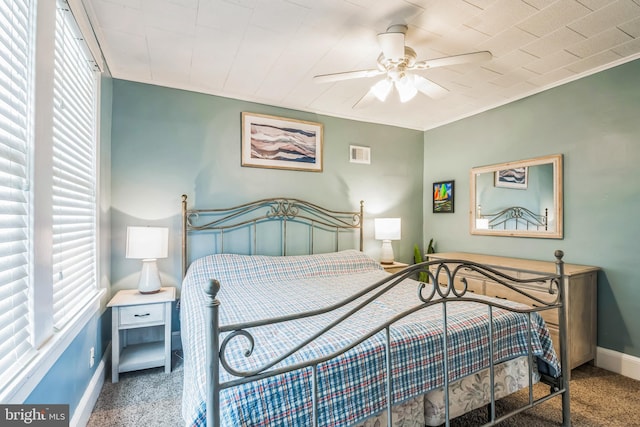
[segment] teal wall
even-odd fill
[[[552,261],[554,249],[564,249],[566,262],[599,266],[603,269],[598,278],[598,346],[640,357],[640,303],[638,259],[640,251],[640,123],[640,59],[457,122],[424,133],[425,240],[434,237],[438,251],[463,251]],[[470,235],[468,228],[469,196],[469,170],[473,167],[557,153],[564,154],[564,240],[480,236]],[[447,179],[456,179],[455,214],[431,214],[430,184]]]
[[[69,416],[72,416],[85,392],[93,374],[99,365],[101,356],[105,350],[102,334],[104,330],[102,317],[96,316],[90,320],[58,359],[43,379],[31,393],[24,403],[35,404],[68,404],[70,408]],[[95,363],[93,367],[89,368],[89,356],[91,346],[95,349]]]
[[[163,283],[180,286],[180,200],[183,193],[189,195],[190,205],[198,207],[229,206],[262,198],[280,196],[301,198],[334,209],[358,209],[360,200],[365,200],[365,251],[374,257],[378,257],[381,243],[373,240],[373,217],[397,216],[402,218],[402,241],[393,242],[397,260],[411,262],[413,245],[422,241],[423,132],[395,127],[358,122],[191,92],[114,79],[113,91],[111,195],[112,199],[112,286],[114,291],[121,288],[135,288],[140,266],[138,261],[124,259],[126,226],[131,225],[163,225],[171,227],[169,258],[158,261]],[[324,171],[320,173],[241,167],[241,115],[243,111],[267,114],[322,123],[324,127]],[[349,163],[349,144],[371,147],[372,163],[368,165]]]

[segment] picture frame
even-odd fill
[[[323,168],[323,125],[320,123],[247,112],[242,112],[241,153],[241,166],[305,171],[322,172]]]
[[[454,213],[455,180],[449,180],[447,181],[434,182],[432,187],[433,213]]]
[[[499,187],[519,189],[527,189],[528,179],[528,167],[519,167],[517,168],[498,170],[494,173],[495,187]]]

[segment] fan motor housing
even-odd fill
[[[405,45],[404,52],[404,58],[398,62],[384,57],[381,53],[377,59],[378,67],[381,71],[386,71],[391,78],[395,76],[402,77],[407,69],[412,67],[415,63],[417,57],[416,52],[411,48]]]

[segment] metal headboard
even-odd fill
[[[525,227],[526,230],[533,229],[546,231],[548,228],[548,209],[545,208],[543,215],[537,214],[528,209],[523,207],[516,206],[514,207],[510,207],[496,213],[488,214],[481,214],[478,218],[489,219],[488,227],[491,229],[501,228],[505,229],[512,224],[516,230],[521,226]]]
[[[220,245],[221,249],[218,253],[224,253],[224,244],[225,234],[241,228],[251,227],[252,231],[253,243],[251,250],[254,255],[257,247],[258,226],[262,223],[275,221],[282,225],[281,246],[280,255],[287,255],[287,223],[300,223],[306,225],[310,231],[309,253],[314,254],[314,235],[316,230],[323,230],[335,233],[335,251],[339,250],[339,236],[341,232],[359,230],[359,250],[363,251],[363,208],[364,202],[360,200],[360,211],[335,211],[298,199],[281,197],[264,199],[228,208],[204,209],[188,209],[187,204],[187,196],[182,194],[182,273],[184,278],[188,265],[188,247],[187,240],[189,232],[208,231],[214,231],[219,232]]]

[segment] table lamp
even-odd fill
[[[380,261],[383,264],[394,264],[394,255],[391,240],[399,240],[401,237],[401,218],[377,218],[374,220],[375,236],[375,240],[382,240],[381,258]]]
[[[166,258],[168,255],[168,228],[163,227],[129,226],[127,229],[126,252],[126,258],[131,259],[142,259],[142,268],[138,284],[138,289],[141,294],[150,294],[158,292],[161,287],[161,283],[156,262],[157,258]]]

